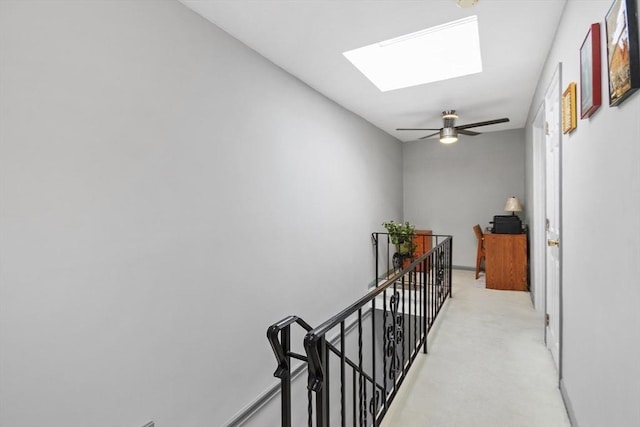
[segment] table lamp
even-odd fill
[[[515,212],[520,212],[523,210],[520,202],[518,198],[514,196],[508,198],[504,207],[504,211],[511,211],[513,216],[514,214],[515,216]]]

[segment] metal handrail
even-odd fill
[[[329,427],[332,418],[340,417],[343,425],[378,426],[388,409],[414,360],[421,351],[427,353],[427,335],[447,297],[451,297],[452,236],[427,235],[434,238],[436,245],[427,252],[408,262],[405,257],[400,257],[400,263],[394,263],[394,271],[388,270],[387,277],[367,294],[321,324],[314,328],[297,316],[288,316],[268,328],[267,336],[278,364],[274,376],[280,379],[282,427],[290,427],[292,422],[291,391],[291,358],[304,361],[296,370],[307,368],[307,414],[309,427]],[[291,326],[297,324],[307,332],[303,341],[304,355],[291,351]],[[379,244],[383,243],[381,236],[389,233],[372,233],[372,239],[376,248],[376,283],[378,282]],[[330,357],[338,357],[340,371],[330,376]],[[350,348],[357,344],[357,361],[347,357],[347,340]],[[330,413],[330,402],[339,398],[340,413]],[[337,391],[336,387],[329,387],[330,378],[339,382],[339,395],[332,395],[330,390]],[[390,241],[387,235],[387,255],[390,255]],[[368,332],[370,343],[363,343],[363,338]],[[383,297],[379,309],[376,305],[378,297]],[[356,326],[358,330],[352,338],[351,332]],[[383,325],[376,326],[376,316]],[[346,379],[347,369],[352,379]],[[331,333],[339,326],[339,332]]]
[[[371,414],[374,426],[378,426],[421,347],[427,353],[427,335],[446,298],[451,296],[452,236],[430,235],[436,238],[436,246],[412,261],[404,268],[395,271],[384,281],[361,298],[307,333],[304,339],[304,346],[308,362],[308,390],[316,395],[315,404],[315,426],[324,427],[330,425],[329,361],[327,334],[340,325],[342,347],[341,352],[344,356],[344,322],[352,316],[358,313],[358,364],[354,367],[353,394],[353,423],[358,417],[360,425],[369,426],[367,408]],[[366,308],[376,309],[376,297],[384,296],[382,305],[385,346],[385,353],[382,357],[384,384],[380,389],[376,380],[375,315],[371,321],[372,344],[371,357],[373,366],[371,375],[365,375],[363,370],[362,311]],[[417,285],[409,293],[408,343],[411,343],[411,331],[413,335],[414,350],[409,349],[409,355],[405,355],[405,281],[408,276],[409,284]],[[348,364],[342,356],[340,374],[342,423],[345,424],[345,365]],[[366,383],[375,384],[374,389],[384,392],[385,399],[379,407],[377,390],[367,406],[367,390]],[[400,296],[397,290],[398,283],[402,285],[402,314],[398,314]],[[355,394],[356,383],[355,377],[356,371],[361,375],[357,400]],[[391,311],[387,311],[387,293],[390,289],[394,291],[390,301]],[[309,395],[309,426],[313,426],[311,397]],[[381,233],[374,233],[372,237],[375,245],[379,243]],[[414,292],[414,313],[411,312],[411,297]],[[418,274],[421,285],[420,294],[417,290]],[[390,323],[387,327],[387,314],[392,314]],[[391,389],[387,387],[388,376],[392,381]],[[376,246],[376,263],[378,263],[378,250]],[[415,306],[420,298],[420,310]],[[355,411],[355,405],[359,406],[359,415]],[[411,330],[412,315],[414,326]]]

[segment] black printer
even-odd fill
[[[515,215],[494,215],[494,220],[490,223],[494,225],[492,231],[495,234],[522,234],[522,225],[521,221],[519,217]]]

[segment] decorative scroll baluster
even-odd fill
[[[380,391],[376,389],[374,396],[370,398],[369,405],[369,413],[375,417],[379,406],[380,396]]]
[[[395,289],[390,299],[390,311],[387,313],[391,319],[391,324],[387,326],[385,337],[385,353],[387,358],[389,358],[389,368],[387,374],[391,379],[395,381],[397,377],[397,374],[402,368],[400,357],[397,350],[397,345],[403,345],[403,330],[402,325],[404,320],[402,314],[398,314],[399,307],[400,293]]]

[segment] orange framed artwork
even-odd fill
[[[562,100],[562,130],[563,134],[569,133],[575,129],[577,125],[576,102],[576,83],[572,82],[568,86],[563,93]]]

